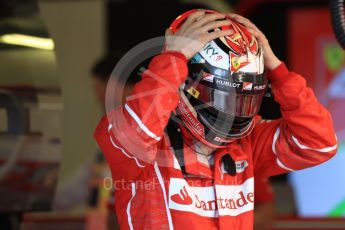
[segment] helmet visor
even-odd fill
[[[212,133],[211,136],[214,134],[218,137],[223,138],[236,138],[244,134],[250,129],[252,121],[252,117],[238,117],[225,113],[214,108],[197,100],[192,96],[189,101],[197,113],[198,118],[201,123]],[[207,131],[206,139],[210,135]],[[224,139],[223,142],[229,142]]]
[[[261,104],[262,99],[265,92],[266,84],[258,85],[254,85],[253,83],[241,82],[239,83],[226,81],[227,86],[232,85],[225,91],[220,89],[216,87],[211,87],[206,84],[200,83],[193,87],[193,85],[186,85],[185,89],[191,97],[193,97],[206,107],[211,107],[226,114],[237,117],[252,117],[256,115],[259,111]]]
[[[190,72],[192,73],[185,84],[184,89],[191,97],[193,97],[206,106],[210,107],[229,115],[239,117],[254,117],[259,111],[263,96],[266,91],[267,80],[264,74],[255,74],[236,72],[231,72],[227,70],[216,68],[206,63],[204,64],[193,64],[190,68]]]
[[[210,106],[227,114],[239,117],[251,117],[256,115],[259,111],[263,95],[250,95],[238,94],[230,93],[219,90],[214,90],[207,95],[207,100],[206,104]]]

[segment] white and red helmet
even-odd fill
[[[177,109],[177,113],[184,125],[198,140],[211,147],[216,148],[221,148],[236,139],[241,138],[249,134],[253,128],[254,124],[253,118],[259,111],[263,95],[264,95],[267,83],[264,73],[263,54],[254,36],[242,25],[227,17],[231,24],[217,29],[222,30],[234,30],[232,35],[213,40],[204,46],[204,48],[188,61],[189,74],[186,81],[180,88],[180,101]],[[198,10],[191,10],[181,15],[172,23],[171,28],[173,32],[177,31],[189,15]],[[217,12],[209,10],[205,10],[206,14],[212,14]]]

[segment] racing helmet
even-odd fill
[[[188,61],[188,65],[189,73],[186,81],[181,86],[179,90],[180,95],[180,99],[176,110],[176,114],[190,133],[200,141],[208,146],[215,148],[223,148],[231,142],[239,138],[242,138],[250,133],[254,126],[254,118],[259,111],[261,103],[267,84],[267,80],[264,74],[263,54],[254,36],[241,24],[232,20],[231,18],[226,18],[232,24],[216,29],[223,30],[234,30],[233,34],[213,40],[205,45],[197,54]],[[175,34],[189,15],[198,10],[191,10],[181,15],[172,23],[170,28]],[[209,10],[205,10],[206,14],[218,13],[217,12]]]

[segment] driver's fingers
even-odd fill
[[[232,13],[228,13],[227,16],[231,18],[235,18],[233,19],[238,18],[240,18],[247,21],[251,21],[250,20],[238,14]]]
[[[186,27],[195,22],[196,20],[204,15],[205,15],[205,11],[203,11],[199,10],[201,11],[197,11],[191,14],[186,20],[181,27],[182,29],[182,27]]]
[[[203,33],[207,32],[216,28],[218,28],[228,25],[229,25],[232,23],[228,20],[223,20],[219,21],[215,21],[209,22],[209,23],[205,25],[200,28]]]
[[[261,34],[256,30],[249,28],[246,29],[254,36],[254,37],[259,38]]]
[[[259,30],[254,23],[253,23],[248,19],[242,16],[237,14],[229,13],[228,16],[238,22],[239,22],[245,26],[245,27],[250,28],[254,30]]]
[[[206,38],[206,42],[210,42],[210,41],[215,39],[218,38],[231,35],[232,33],[233,35],[233,30],[218,30],[207,34]]]
[[[204,16],[205,15],[205,11],[197,11],[193,13],[184,21],[184,22],[181,26],[178,32],[178,34],[179,34],[183,33],[182,34],[187,30],[188,30],[189,27],[190,29],[191,24],[198,20],[200,18]]]
[[[256,38],[259,43],[265,42],[267,39],[264,34],[260,31],[259,30],[255,30],[248,28],[247,30]]]
[[[225,14],[215,13],[211,14],[207,14],[202,17],[198,18],[200,19],[198,20],[191,25],[191,27],[196,28],[198,28],[203,26],[213,21],[214,21],[226,18],[225,17]]]

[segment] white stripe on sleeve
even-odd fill
[[[159,137],[148,129],[138,116],[128,105],[129,104],[125,104],[125,108],[127,111],[136,122],[143,131],[149,136],[154,139],[158,141],[162,138],[160,137]]]
[[[301,149],[306,150],[312,150],[317,152],[324,153],[330,152],[336,149],[337,149],[337,144],[333,146],[329,147],[327,147],[319,149],[315,149],[304,145],[297,140],[297,138],[292,135],[292,139],[297,146]]]
[[[294,170],[284,165],[279,159],[277,155],[276,148],[276,142],[280,134],[280,128],[278,127],[275,133],[273,138],[272,149],[273,152],[276,156],[276,161],[279,167],[280,167],[288,171],[294,171]]]
[[[141,164],[140,164],[137,158],[133,156],[131,156],[122,148],[116,145],[111,136],[112,135],[109,135],[110,139],[111,142],[114,147],[118,149],[127,157],[135,160],[136,164],[140,167],[143,168],[146,166]],[[109,133],[112,127],[111,123],[108,128]]]

